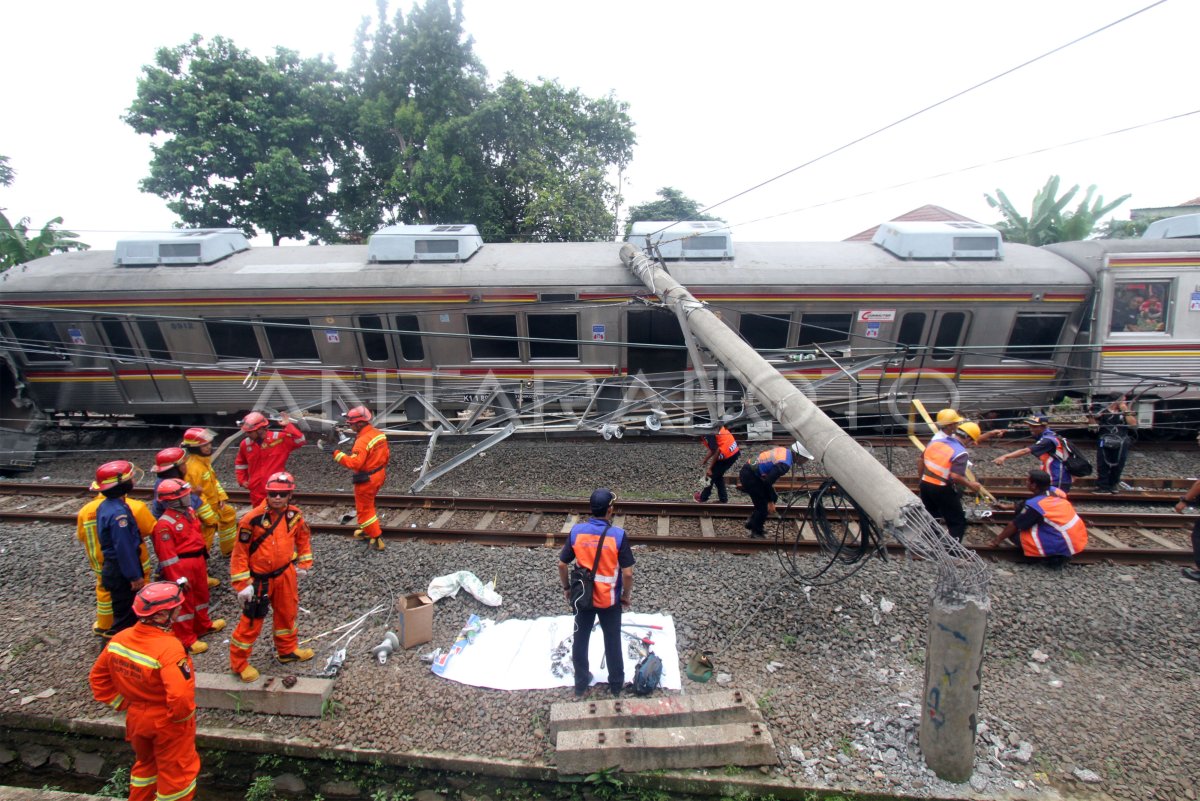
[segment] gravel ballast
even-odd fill
[[[1194,799],[1200,760],[1194,725],[1200,713],[1200,585],[1182,578],[1178,566],[1071,566],[1060,572],[1007,564],[995,566],[983,673],[973,792],[1033,794],[1047,787],[1127,798]],[[773,554],[733,555],[638,546],[634,610],[673,615],[683,658],[694,648],[713,649],[719,682],[683,684],[687,694],[739,687],[756,696],[778,749],[781,764],[768,770],[806,787],[937,796],[962,794],[968,787],[943,783],[924,767],[916,740],[921,701],[932,566],[907,560],[898,547],[839,585],[807,588],[785,578]],[[424,543],[417,528],[411,540],[393,540],[381,555],[345,538],[317,538],[314,571],[301,582],[301,638],[333,628],[402,593],[422,590],[433,577],[463,569],[496,583],[504,605],[490,609],[464,593],[437,602],[432,644],[400,653],[381,667],[367,653],[396,619],[379,615],[355,641],[334,690],[338,713],[316,720],[201,711],[199,725],[230,727],[333,744],[398,751],[427,750],[554,764],[547,729],[550,703],[571,699],[570,689],[509,693],[464,686],[435,677],[417,656],[435,646],[448,647],[471,612],[497,620],[565,613],[552,548],[502,548]],[[72,526],[8,525],[0,535],[0,683],[0,711],[33,715],[100,718],[109,710],[91,700],[85,676],[101,644],[89,631],[94,609],[91,574]],[[508,441],[430,485],[429,494],[585,498],[597,485],[615,488],[619,497],[687,499],[695,489],[703,448],[690,442]],[[156,450],[171,443],[165,434],[98,431],[59,439],[60,453],[23,480],[88,483],[96,465],[110,458],[131,458],[148,467]],[[343,490],[352,509],[349,475],[315,447],[305,447],[289,463],[302,490]],[[1193,477],[1200,462],[1192,451],[1151,454],[1134,449],[1125,476]],[[424,457],[424,444],[395,442],[386,492],[404,492]],[[973,452],[979,476],[1020,475],[1036,464],[1030,457],[993,468],[990,458],[1029,443],[1017,439]],[[319,670],[331,652],[318,641],[316,659],[294,671],[272,662],[270,639],[263,636],[251,662],[272,676]],[[229,630],[209,637],[212,650],[195,658],[199,671],[226,671]],[[237,607],[226,580],[213,594],[214,613],[236,623]],[[232,449],[217,464],[222,480],[232,487]],[[434,465],[469,444],[442,441]],[[911,470],[912,451],[893,454],[902,474]],[[227,575],[227,560],[217,558],[215,575]],[[50,697],[21,701],[51,688]]]

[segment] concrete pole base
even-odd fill
[[[982,659],[990,602],[985,599],[973,599],[961,604],[949,604],[934,597],[930,605],[930,624],[926,652],[925,691],[919,733],[919,743],[927,765],[940,779],[958,783],[969,781],[973,771],[974,749],[980,692]]]

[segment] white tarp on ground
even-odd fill
[[[573,616],[544,617],[530,620],[512,619],[498,623],[472,615],[454,645],[436,658],[431,670],[445,678],[469,685],[506,690],[524,690],[574,686],[571,658],[573,639]],[[668,615],[629,612],[622,615],[622,647],[625,682],[632,682],[635,666],[640,659],[641,639],[648,633],[652,641],[651,650],[663,660],[660,688],[681,690],[681,677],[673,619]],[[600,667],[604,654],[602,633],[597,622],[589,640],[589,664],[596,684],[607,684],[607,666]]]

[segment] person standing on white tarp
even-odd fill
[[[610,490],[601,488],[592,493],[590,500],[591,519],[574,526],[561,552],[558,566],[559,580],[569,604],[571,596],[568,566],[575,560],[583,567],[594,570],[592,609],[575,610],[572,655],[576,697],[583,696],[593,679],[588,664],[588,647],[593,624],[599,619],[604,641],[609,686],[613,696],[619,696],[624,683],[624,662],[621,645],[621,612],[630,605],[635,561],[625,530],[611,525],[617,496]]]

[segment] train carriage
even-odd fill
[[[711,385],[702,389],[681,325],[621,266],[618,243],[483,244],[472,226],[392,226],[362,245],[251,249],[237,231],[192,231],[118,244],[117,250],[62,253],[9,270],[0,286],[0,330],[7,352],[0,400],[9,410],[24,402],[26,417],[77,412],[162,417],[232,415],[260,406],[333,410],[338,399],[371,402],[391,425],[437,426],[465,416],[491,418],[496,406],[536,410],[541,422],[599,429],[652,408],[671,424],[690,425],[716,395],[718,414],[746,411],[740,388],[711,364],[701,364]],[[1148,287],[1169,280],[1166,320],[1192,325],[1180,307],[1187,259],[1148,268],[1119,260],[1131,244],[1072,243],[1047,249],[1003,243],[986,225],[890,223],[873,243],[735,243],[718,224],[658,229],[653,245],[676,277],[787,375],[849,425],[880,420],[913,395],[974,410],[1030,408],[1072,391],[1084,394],[1109,365],[1131,365],[1120,331],[1103,337],[1099,358],[1087,363],[1074,348],[1109,323],[1091,318],[1125,282],[1110,277],[1133,269]],[[1141,346],[1147,338],[1180,350],[1200,338],[1192,327],[1128,334],[1126,345]],[[1161,241],[1162,258],[1187,250],[1187,243]]]

